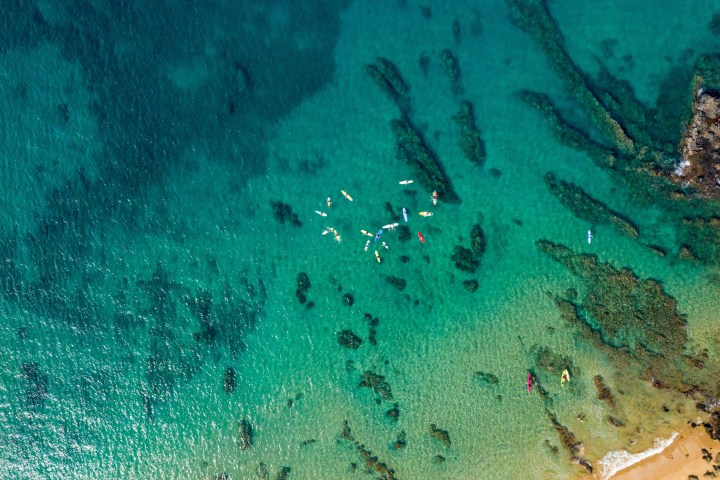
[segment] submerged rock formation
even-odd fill
[[[460,110],[451,118],[457,123],[460,128],[460,138],[459,145],[466,158],[471,162],[480,167],[484,165],[487,156],[485,144],[480,132],[476,125],[475,117],[472,103],[468,101],[463,101]]]
[[[273,217],[276,221],[282,224],[286,223],[290,223],[293,227],[301,227],[302,223],[299,219],[297,215],[292,211],[292,207],[288,204],[284,203],[280,201],[270,201]]]
[[[231,367],[227,367],[224,374],[223,383],[223,388],[226,394],[230,394],[234,391],[237,385],[236,371]]]
[[[359,454],[364,460],[366,468],[379,476],[375,477],[380,480],[397,480],[394,469],[382,461],[357,440],[353,437],[348,420],[343,420],[343,429],[340,435],[341,439],[346,440],[352,443]]]
[[[673,173],[674,178],[678,181],[697,189],[700,195],[707,197],[720,198],[720,93],[700,89],[697,93],[692,104],[693,110],[693,116],[686,129],[680,147],[681,158],[677,168]]]
[[[252,446],[253,428],[251,423],[248,420],[244,419],[239,422],[239,445],[241,450],[244,451],[248,449]]]
[[[607,147],[598,143],[590,138],[587,134],[574,127],[566,120],[562,116],[558,110],[547,95],[528,90],[524,90],[519,93],[520,98],[530,106],[541,112],[545,119],[551,127],[554,137],[561,143],[567,146],[584,152],[599,166],[605,168],[614,168],[617,159],[618,153]]]
[[[436,439],[442,443],[447,447],[451,446],[451,442],[450,437],[448,431],[438,428],[435,424],[431,424],[429,432],[432,437]]]
[[[568,453],[572,461],[577,463],[584,467],[588,472],[593,473],[593,467],[588,461],[581,457],[583,449],[582,443],[578,441],[574,434],[565,426],[561,424],[553,413],[552,413],[546,408],[545,410],[550,420],[560,439],[561,443]]]
[[[368,323],[368,342],[373,346],[377,345],[377,338],[376,340],[377,330],[376,328],[379,324],[379,318],[375,317],[368,313],[365,313],[363,316],[364,320]]]
[[[390,385],[385,381],[385,377],[369,370],[368,370],[363,373],[362,380],[359,386],[370,388],[384,400],[392,400],[393,397]]]
[[[396,141],[396,156],[413,169],[419,183],[429,191],[436,191],[443,202],[454,204],[458,204],[461,200],[455,191],[436,154],[430,149],[421,133],[412,125],[407,118],[392,120],[390,125]]]
[[[616,349],[627,348],[632,352],[643,350],[652,354],[674,357],[682,354],[687,338],[685,316],[677,312],[677,301],[665,293],[660,282],[652,279],[639,279],[629,267],[618,270],[608,263],[600,263],[594,255],[576,254],[567,247],[541,239],[537,244],[541,251],[565,266],[569,271],[582,279],[586,286],[587,291],[581,305],[588,318],[584,320],[592,331],[597,332],[604,343]]]
[[[621,124],[615,119],[609,109],[603,104],[601,96],[594,90],[593,83],[574,62],[565,49],[563,37],[550,13],[545,0],[507,0],[510,11],[511,20],[522,30],[531,35],[550,60],[549,63],[566,83],[567,88],[582,104],[587,110],[594,124],[606,139],[626,154],[632,154],[636,151],[634,142],[628,135]]]
[[[443,49],[440,55],[444,68],[452,86],[452,93],[456,95],[462,93],[462,89],[460,85],[461,75],[459,61],[453,52],[449,49]]]
[[[345,329],[339,332],[337,336],[337,340],[340,345],[346,348],[351,349],[358,349],[362,343],[362,339],[355,334],[350,330]]]
[[[578,218],[593,224],[609,224],[613,226],[620,232],[632,238],[637,238],[639,235],[637,227],[630,221],[619,213],[612,210],[599,200],[595,199],[588,194],[581,188],[573,183],[562,180],[557,181],[552,173],[546,173],[545,178],[546,184],[551,193],[569,210]]]
[[[389,60],[382,57],[377,57],[375,64],[366,65],[366,72],[390,101],[396,104],[402,113],[408,114],[411,107],[409,92],[409,86],[400,73],[399,69]]]
[[[474,251],[459,245],[454,246],[454,252],[450,259],[455,262],[455,267],[463,272],[474,273],[480,265],[480,261]]]

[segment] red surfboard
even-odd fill
[[[425,243],[425,239],[421,232],[417,232],[418,237],[421,242],[421,243]]]

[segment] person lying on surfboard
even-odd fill
[[[564,386],[565,381],[566,382],[570,382],[570,377],[569,373],[567,369],[564,369],[561,376],[561,386],[565,387]]]

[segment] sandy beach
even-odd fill
[[[685,479],[692,475],[701,478],[707,471],[715,471],[714,466],[720,467],[715,460],[720,450],[720,441],[712,440],[701,426],[694,428],[689,426],[679,432],[673,442],[662,451],[649,457],[622,470],[609,478],[613,480],[672,480]],[[703,447],[712,455],[712,460],[708,461],[703,458]]]

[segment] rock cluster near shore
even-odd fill
[[[699,90],[693,102],[693,116],[685,131],[680,149],[682,157],[674,173],[676,179],[697,189],[701,195],[716,198],[720,197],[720,94],[716,92]]]

